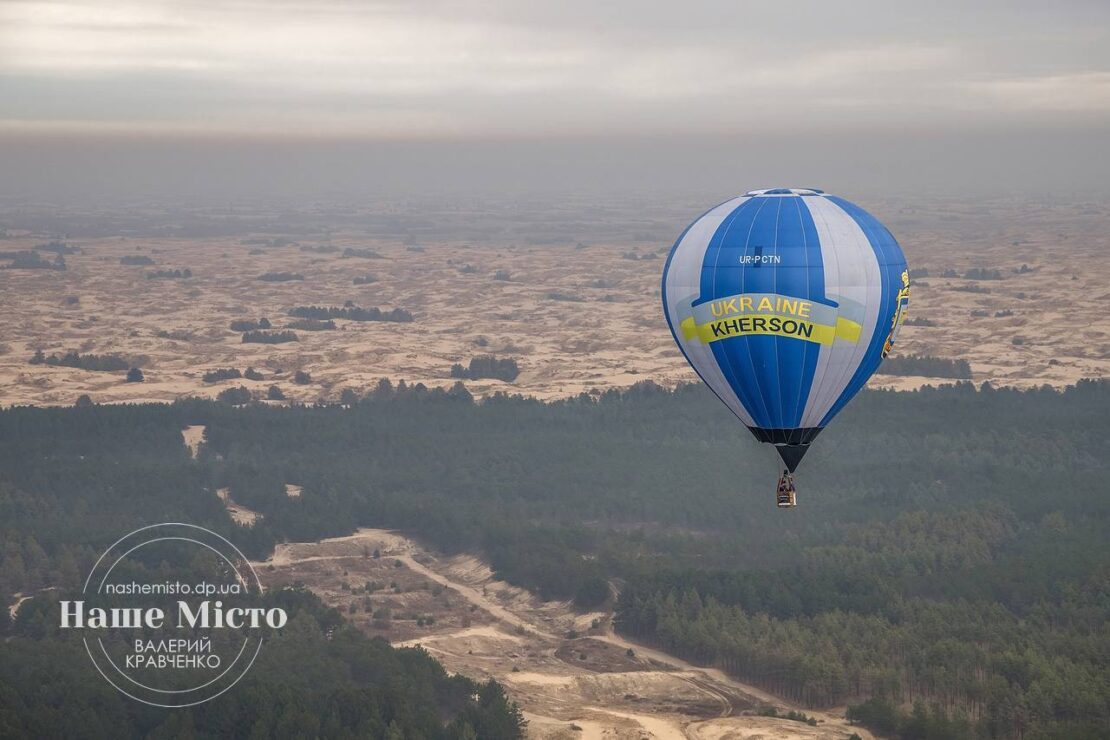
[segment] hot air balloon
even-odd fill
[[[760,441],[773,445],[786,466],[778,490],[779,507],[795,505],[793,474],[815,437],[865,384],[894,344],[909,298],[909,277],[903,252],[890,232],[867,211],[843,199],[815,189],[775,188],[748,192],[710,209],[686,228],[671,249],[662,275],[662,299],[665,316],[677,345],[702,380]]]

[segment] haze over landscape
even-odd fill
[[[1102,2],[853,3],[850,9],[819,2],[747,5],[719,1],[680,5],[661,3],[320,2],[45,2],[18,0],[0,5],[0,135],[5,143],[0,192],[9,197],[104,199],[153,195],[204,202],[272,195],[307,197],[488,191],[504,197],[530,191],[661,192],[669,196],[727,193],[770,184],[816,185],[832,192],[1038,193],[1094,189],[1104,194],[1110,137],[1110,58],[1106,37],[1110,11]]]
[[[760,740],[1093,740],[1110,735],[1110,319],[1110,5],[1102,1],[749,3],[226,0],[0,1],[0,625],[0,737],[307,737]],[[703,386],[673,341],[660,304],[660,274],[676,236],[710,206],[758,187],[817,187],[862,205],[893,232],[906,256],[911,298],[893,353],[815,445],[798,476],[800,507],[777,511],[770,486],[780,464]],[[141,706],[113,690],[90,666],[81,639],[58,628],[59,600],[74,597],[104,547],[129,530],[165,520],[203,525],[236,543],[266,585],[256,603],[288,609],[290,625],[267,635],[259,663],[233,691],[201,706],[169,711]],[[133,566],[139,575],[208,578],[223,566],[154,554]]]

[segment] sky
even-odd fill
[[[404,165],[406,155],[432,178],[438,161],[461,159],[459,178],[485,160],[496,173],[533,159],[539,171],[575,165],[584,181],[608,181],[596,161],[603,152],[627,152],[628,181],[690,173],[684,167],[643,171],[643,157],[732,166],[758,161],[757,174],[823,173],[814,157],[836,162],[834,180],[851,173],[853,159],[906,181],[983,181],[1025,178],[1041,171],[1059,181],[1098,185],[1110,128],[1110,3],[1104,0],[935,2],[804,2],[561,0],[555,2],[452,0],[0,0],[0,165],[0,194],[17,194],[19,182],[46,188],[63,168],[90,188],[91,167],[119,168],[119,176],[180,158],[182,168],[236,156],[259,167],[276,157],[322,176],[327,161],[360,161],[421,180]],[[949,172],[938,172],[937,155],[949,163]]]

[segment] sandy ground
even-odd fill
[[[189,451],[191,458],[196,458],[200,447],[203,442],[206,429],[205,425],[188,425],[182,431],[182,435],[184,443]]]
[[[9,618],[13,620],[16,618],[20,609],[24,603],[38,594],[55,590],[55,586],[41,588],[37,593],[25,594],[19,591],[11,596],[12,602],[9,607]]]
[[[280,544],[271,559],[255,565],[268,588],[301,581],[368,633],[384,636],[397,646],[421,646],[451,670],[478,679],[493,677],[502,682],[529,719],[529,737],[546,739],[587,738],[614,740],[641,738],[712,740],[809,740],[819,738],[847,738],[853,731],[868,739],[870,734],[845,722],[842,714],[804,710],[819,721],[816,726],[753,714],[760,707],[770,705],[783,710],[798,708],[716,670],[697,667],[668,654],[624,639],[612,633],[610,613],[577,614],[564,602],[543,602],[525,591],[496,580],[487,565],[469,555],[438,559],[413,541],[389,530],[361,529],[354,535],[311,543]],[[391,612],[388,624],[380,618],[384,608]]]
[[[14,620],[18,614],[20,607],[28,600],[32,598],[35,594],[25,594],[18,592],[13,595],[14,601],[9,607],[9,618]]]
[[[345,387],[363,393],[383,378],[448,387],[451,365],[485,353],[518,360],[522,373],[513,384],[494,380],[466,381],[477,396],[503,390],[553,398],[652,380],[667,385],[696,379],[674,346],[659,308],[658,291],[666,245],[514,246],[438,243],[414,252],[400,243],[336,233],[328,244],[338,252],[302,251],[300,244],[262,249],[233,239],[109,238],[76,241],[82,252],[66,256],[68,270],[0,270],[0,294],[6,319],[0,323],[0,404],[69,404],[85,393],[98,402],[170,400],[186,395],[214,396],[227,387],[243,385],[261,393],[276,384],[291,400],[336,399]],[[975,221],[961,221],[960,204],[950,204],[944,216],[917,222],[914,210],[896,211],[894,221],[912,267],[930,271],[913,286],[909,316],[935,325],[904,327],[896,351],[970,360],[976,381],[1019,386],[1064,385],[1084,377],[1105,377],[1110,369],[1110,324],[1102,307],[1110,292],[1110,231],[1105,214],[1083,218],[1047,209],[1014,221],[1005,209]],[[286,311],[297,305],[341,305],[348,300],[361,307],[405,308],[416,316],[411,324],[339,321],[334,331],[296,331],[300,341],[279,345],[246,344],[228,327],[231,320],[267,317],[279,330],[291,321]],[[145,371],[145,383],[124,383],[123,372],[99,372],[28,364],[37,349],[48,353],[120,353]],[[259,370],[263,379],[202,382],[205,371],[228,367]],[[1001,270],[1001,281],[939,277],[948,268],[962,275],[972,266]],[[872,386],[913,388],[939,379],[877,375]],[[189,279],[146,279],[149,270],[190,268]],[[304,280],[268,283],[257,278],[271,272],[299,273]],[[4,249],[29,248],[43,239],[31,236],[4,240]],[[382,258],[342,257],[345,247],[373,248]],[[121,256],[150,256],[155,266],[120,265]],[[296,370],[308,371],[312,382],[300,386],[291,380]],[[373,275],[376,282],[354,286],[354,277]]]
[[[236,523],[243,525],[253,525],[260,515],[256,512],[240,505],[233,501],[228,488],[221,488],[216,491],[218,497],[223,501],[228,512]]]

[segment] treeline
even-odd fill
[[[57,254],[53,260],[44,259],[37,251],[26,251],[4,252],[0,253],[0,259],[6,259],[11,260],[3,269],[40,269],[64,271],[67,267],[65,260],[61,253]]]
[[[962,278],[972,280],[1000,280],[1004,278],[1001,270],[992,268],[980,267],[975,267],[967,270],[962,275],[957,270],[950,268],[944,270],[940,273],[940,277],[945,278]],[[928,277],[928,270],[920,269],[922,270],[910,270],[910,277]],[[1032,271],[1028,266],[1023,264],[1020,268],[1014,268],[1013,272],[1019,274],[1027,273]]]
[[[301,306],[289,309],[289,315],[300,318],[324,320],[331,319],[342,319],[354,321],[368,321],[409,322],[413,321],[413,314],[399,307],[388,311],[382,311],[379,307],[363,308],[352,305],[340,307]]]
[[[291,329],[307,331],[317,331],[336,330],[337,326],[334,321],[330,320],[308,319],[299,319],[294,321],[288,322],[287,327]]]
[[[147,266],[155,264],[154,260],[148,256],[144,255],[126,255],[120,258],[119,262],[121,265],[142,266]]]
[[[590,607],[610,598],[610,583],[619,586],[618,629],[801,702],[865,706],[872,699],[893,709],[896,732],[915,737],[913,704],[920,701],[935,737],[1105,738],[1110,730],[1110,554],[1104,544],[1110,536],[1110,383],[1088,381],[1063,391],[975,388],[968,383],[908,392],[864,391],[821,436],[798,475],[800,507],[786,516],[772,505],[776,463],[700,385],[665,391],[649,384],[550,403],[500,394],[476,403],[461,384],[448,391],[384,382],[363,395],[345,394],[345,405],[233,406],[213,402],[0,411],[0,584],[6,593],[70,584],[88,570],[88,557],[123,531],[154,521],[191,521],[220,531],[258,558],[276,542],[313,540],[369,526],[401,529],[447,552],[482,552],[500,576],[544,595]],[[238,502],[264,515],[252,528],[233,524],[213,491],[224,486]],[[184,424],[207,425],[206,441],[193,461],[180,440]],[[286,496],[288,480],[304,487],[305,496]]]
[[[259,330],[245,331],[242,336],[242,343],[278,344],[298,341],[297,333],[287,330],[275,331]]]
[[[220,368],[205,372],[202,378],[203,382],[208,383],[220,382],[224,380],[244,378],[251,380],[263,380],[263,374],[252,367],[248,367],[245,371],[240,371],[236,368]]]
[[[264,635],[265,646],[251,668],[233,690],[197,706],[174,709],[151,708],[122,696],[98,674],[88,660],[81,640],[58,630],[58,594],[43,595],[23,605],[14,624],[4,626],[5,637],[0,645],[0,735],[10,737],[157,738],[238,736],[264,738],[319,737],[423,738],[449,740],[514,740],[522,737],[526,722],[495,681],[479,683],[460,675],[450,675],[421,648],[393,649],[385,640],[368,638],[306,589],[282,589],[259,599],[258,606],[285,608],[290,620],[282,630]],[[160,573],[151,573],[145,581],[154,581]],[[180,569],[187,583],[189,569]]]
[[[268,272],[259,276],[256,280],[268,282],[278,282],[301,281],[305,280],[303,274],[290,272]]]
[[[261,329],[267,330],[272,328],[272,323],[264,317],[256,321],[252,319],[244,319],[234,320],[229,324],[231,331],[242,332],[247,332]]]
[[[287,237],[276,237],[272,238],[258,237],[251,237],[253,238],[242,239],[238,242],[243,245],[277,248],[293,245],[297,245],[297,242]]]
[[[78,248],[67,244],[61,241],[55,240],[45,243],[41,243],[35,246],[33,250],[51,252],[57,255],[75,254],[82,251]]]
[[[372,249],[366,248],[345,248],[341,256],[343,258],[383,259],[384,259],[383,255]]]
[[[1001,280],[1003,276],[1000,270],[996,269],[978,267],[969,269],[964,276],[966,279],[977,280]]]
[[[192,277],[191,269],[186,268],[184,269],[160,270],[147,272],[146,279],[187,279]]]
[[[922,701],[915,702],[911,714],[902,713],[891,701],[875,698],[856,706],[849,707],[845,717],[851,721],[881,733],[885,736],[902,740],[930,740],[934,738],[957,738],[970,740],[975,737],[974,725],[964,717],[952,717],[939,706],[929,707]]]
[[[966,380],[972,377],[971,367],[968,361],[963,359],[951,359],[922,355],[894,355],[883,360],[878,372],[885,375],[920,376],[938,378]]]
[[[216,395],[218,401],[232,405],[241,405],[249,403],[254,399],[251,390],[244,386],[238,386],[225,389]]]
[[[83,355],[75,351],[70,351],[60,355],[55,353],[48,356],[44,354],[42,350],[37,350],[30,360],[30,364],[42,364],[53,366],[69,367],[92,371],[115,371],[126,370],[131,366],[126,358],[113,354],[102,355],[88,354]]]
[[[829,706],[872,695],[899,707],[916,700],[942,706],[947,716],[994,723],[987,736],[1010,737],[1037,725],[1107,718],[1106,669],[1091,652],[1103,627],[1097,594],[1056,595],[1048,604],[1041,602],[1054,576],[1086,584],[1091,576],[1072,566],[1040,563],[1032,576],[1022,570],[1038,548],[1015,545],[1013,534],[995,532],[995,537],[977,537],[973,528],[993,525],[993,512],[948,517],[921,516],[911,525],[899,520],[893,530],[949,527],[978,555],[960,567],[947,567],[943,579],[933,573],[938,557],[958,562],[967,555],[946,547],[934,557],[914,558],[923,535],[899,553],[847,546],[835,555],[806,548],[802,562],[773,574],[676,571],[639,577],[622,593],[618,613],[619,629],[699,662],[719,666],[739,677],[806,705]],[[1072,531],[1080,542],[1066,548],[1069,557],[1096,543],[1097,531]],[[1047,523],[1023,530],[1023,536],[1043,545]],[[1106,589],[1105,579],[1097,578],[1095,589]]]
[[[449,375],[454,378],[475,380],[487,378],[499,379],[511,383],[519,376],[519,368],[515,360],[510,358],[497,358],[491,355],[482,355],[471,359],[467,367],[457,363],[452,365]]]

